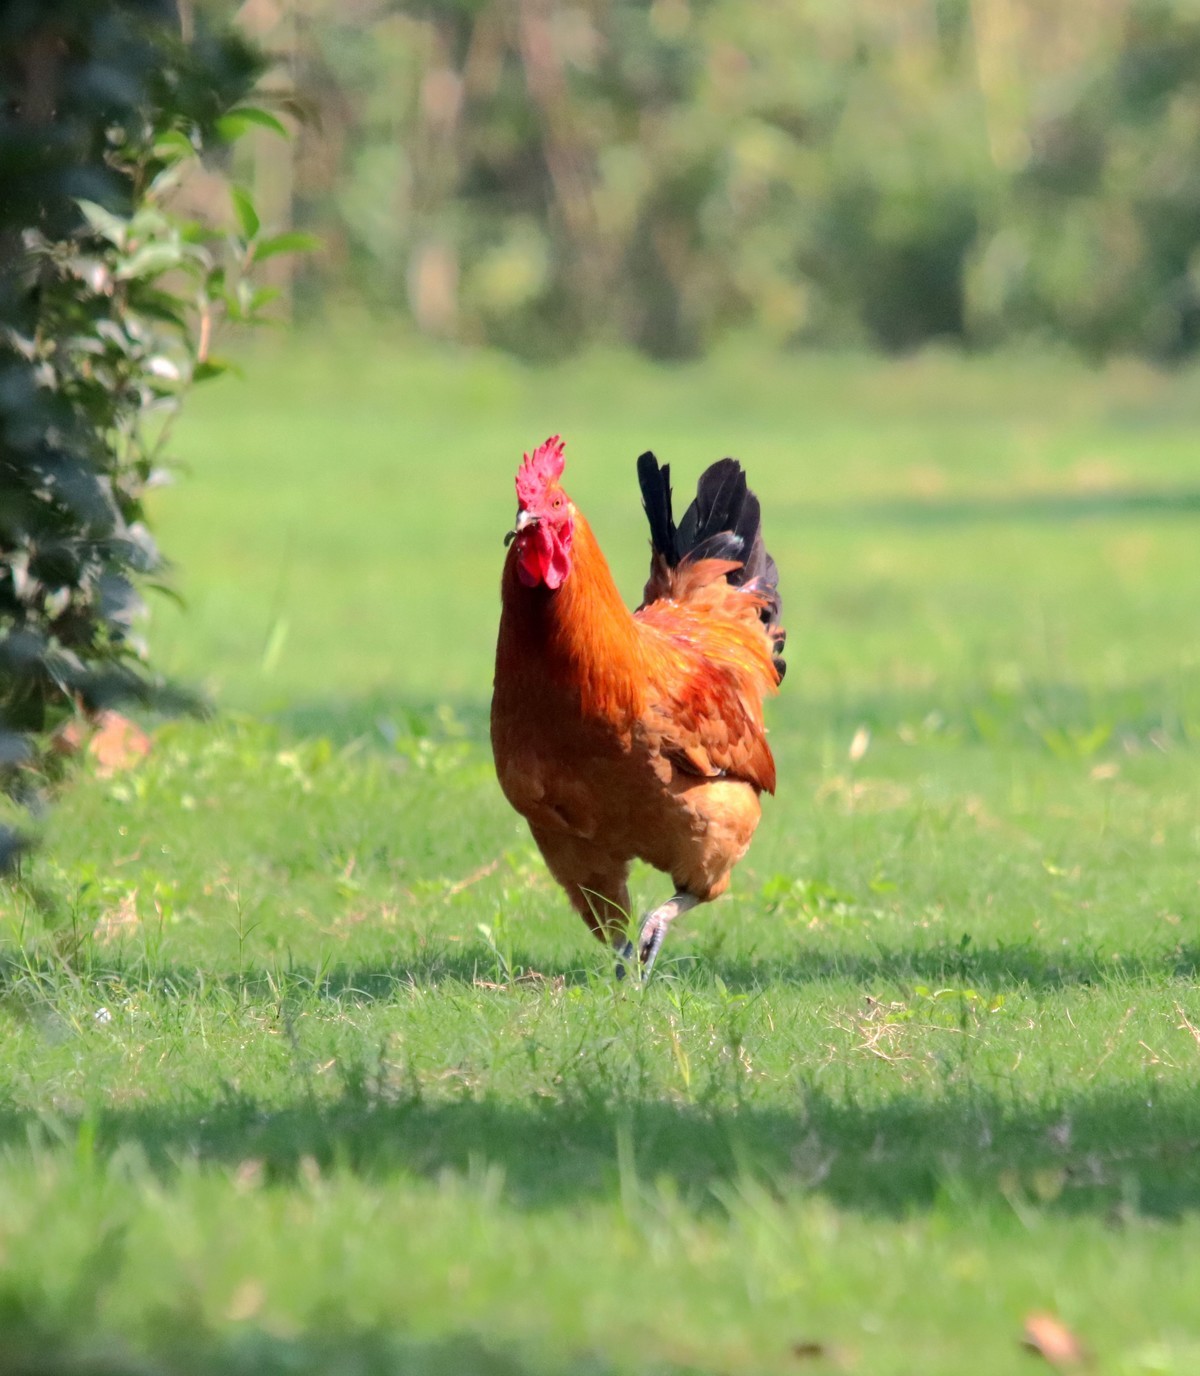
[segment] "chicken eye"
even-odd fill
[[[555,510],[560,509],[563,504],[563,499],[561,495],[554,497],[552,505]]]

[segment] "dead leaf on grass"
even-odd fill
[[[103,778],[133,768],[151,751],[151,738],[133,722],[115,711],[104,711],[96,718],[96,729],[88,745],[88,751],[96,761],[97,773]]]
[[[1084,1366],[1088,1360],[1088,1352],[1081,1340],[1056,1317],[1046,1313],[1033,1313],[1025,1319],[1022,1347],[1040,1357],[1053,1366],[1060,1369]]]
[[[78,753],[84,746],[88,733],[88,726],[85,718],[74,715],[52,733],[50,748],[54,754],[70,757]]]

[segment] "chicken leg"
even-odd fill
[[[666,935],[669,925],[674,919],[698,904],[701,900],[688,892],[676,892],[671,898],[649,913],[642,924],[637,954],[643,980],[648,978]],[[625,963],[634,957],[634,944],[627,940],[619,953],[616,969],[617,979],[623,978],[625,973]]]

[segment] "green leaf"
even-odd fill
[[[167,584],[156,581],[151,581],[144,586],[172,602],[181,609],[186,610],[187,605],[182,595],[174,588]]]
[[[170,130],[160,136],[154,145],[153,151],[155,156],[164,162],[173,163],[194,155],[196,150],[191,141],[184,133],[178,130]]]
[[[163,209],[148,202],[144,202],[129,221],[128,236],[136,241],[148,241],[152,239],[160,239],[174,232],[173,222]]]
[[[210,249],[204,245],[183,241],[181,248],[181,257],[186,259],[188,266],[194,269],[198,269],[201,274],[206,276],[213,266],[213,255]]]
[[[203,382],[230,373],[241,376],[241,369],[230,360],[215,356],[211,356],[195,366],[192,375],[193,382]]]
[[[282,291],[275,287],[263,287],[253,291],[246,308],[248,313],[252,314],[258,312],[265,306],[276,300],[282,295]]]
[[[128,222],[94,202],[81,199],[76,202],[93,231],[118,247],[123,245],[128,228]]]
[[[176,221],[176,228],[184,242],[195,244],[203,244],[215,241],[221,237],[219,233],[209,226],[193,219],[182,219]]]
[[[259,107],[243,106],[229,111],[216,122],[216,130],[220,139],[227,142],[232,142],[242,137],[253,127],[265,128],[285,138],[289,137],[288,131],[277,117]]]
[[[179,265],[181,258],[180,246],[171,242],[156,242],[143,245],[133,253],[117,270],[115,276],[121,280],[152,277]]]
[[[181,374],[178,364],[167,354],[157,354],[146,360],[146,369],[154,376],[176,384],[181,378]]]
[[[260,262],[279,254],[313,252],[323,247],[323,241],[316,235],[300,231],[287,231],[262,240],[255,246],[254,259]]]
[[[258,233],[261,222],[249,192],[241,186],[235,185],[230,189],[236,215],[243,234],[246,239],[253,239]]]
[[[186,307],[177,297],[170,293],[143,283],[136,300],[137,310],[145,317],[183,329],[187,323]]]
[[[153,178],[147,190],[147,195],[160,201],[181,182],[187,170],[178,163],[171,163],[164,166]]]

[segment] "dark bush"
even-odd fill
[[[183,33],[174,6],[161,0],[128,0],[98,5],[89,0],[33,0],[0,7],[0,357],[0,787],[21,802],[35,799],[50,761],[52,732],[68,718],[131,700],[168,707],[180,699],[149,673],[139,632],[143,586],[159,577],[164,563],[145,522],[144,493],[164,472],[171,423],[187,386],[222,370],[210,349],[215,323],[223,316],[254,317],[266,302],[244,275],[256,257],[290,246],[290,240],[265,240],[249,199],[237,198],[241,233],[227,239],[168,211],[168,201],[187,164],[252,123],[277,123],[269,113],[241,106],[263,70],[263,55],[232,31]],[[0,842],[0,863],[17,843],[10,825]]]

